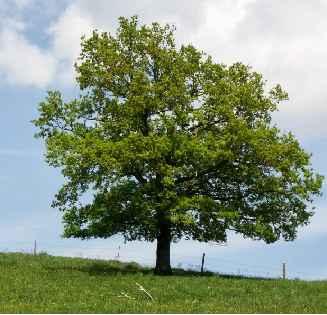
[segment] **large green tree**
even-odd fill
[[[81,90],[81,96],[65,103],[59,91],[49,91],[47,97],[39,106],[39,116],[34,122],[39,129],[38,136],[46,139],[47,161],[51,166],[60,167],[66,180],[52,204],[63,212],[64,236],[80,238],[106,238],[119,233],[127,240],[157,241],[155,272],[162,274],[171,274],[170,257],[170,245],[183,237],[200,241],[225,241],[228,230],[270,243],[282,238],[292,241],[296,236],[298,227],[308,223],[312,212],[311,204],[315,195],[320,195],[322,177],[313,171],[310,164],[310,155],[304,151],[291,133],[283,134],[271,121],[271,115],[287,96],[279,85],[267,92],[262,76],[239,62],[228,67],[214,62],[211,57],[189,45],[175,47],[173,26],[156,24],[140,26],[136,17],[119,19],[120,25],[115,36],[95,31],[91,37],[82,39],[80,57],[76,64],[77,80]],[[82,202],[84,194],[94,196],[89,203]]]

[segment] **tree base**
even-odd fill
[[[155,275],[168,276],[173,274],[171,267],[170,266],[168,267],[163,268],[155,267],[154,272]]]

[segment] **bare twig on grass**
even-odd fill
[[[116,296],[120,298],[125,298],[133,300],[135,300],[135,298],[128,295],[126,292],[122,291],[120,293],[121,295]]]
[[[153,301],[154,299],[152,296],[143,286],[136,282],[137,287],[138,285],[139,290],[143,292]]]

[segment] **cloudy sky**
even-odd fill
[[[118,238],[85,242],[60,239],[62,229],[60,215],[48,205],[63,180],[58,170],[50,169],[43,160],[43,147],[41,141],[32,138],[35,130],[30,121],[37,116],[37,106],[49,89],[60,89],[67,98],[77,95],[78,89],[74,81],[73,63],[78,55],[81,34],[88,35],[95,28],[112,32],[116,29],[118,17],[138,14],[142,23],[158,22],[175,24],[177,43],[190,43],[212,55],[216,61],[228,64],[238,61],[251,65],[256,71],[263,73],[268,85],[279,83],[289,92],[290,100],[282,104],[274,118],[283,131],[291,131],[298,137],[304,147],[313,154],[313,167],[322,174],[327,174],[327,108],[327,76],[327,0],[308,1],[304,0],[174,0],[157,1],[143,0],[55,0],[0,0],[0,159],[1,163],[0,182],[1,209],[0,232],[0,250],[29,250],[36,238],[39,248],[55,254],[113,257],[119,253],[121,259],[131,259],[152,265],[154,256],[154,244],[136,243],[125,244]],[[326,194],[316,202],[317,209],[310,225],[300,230],[299,239],[292,243],[280,242],[272,245],[246,240],[232,234],[227,246],[206,245],[193,242],[183,242],[173,245],[173,263],[187,266],[199,264],[202,252],[206,252],[208,268],[227,272],[246,273],[257,273],[263,275],[280,275],[282,262],[286,262],[290,276],[304,278],[327,278],[327,253],[326,249],[327,233],[327,199]]]

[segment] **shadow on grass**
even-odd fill
[[[149,275],[153,274],[153,269],[143,267],[134,262],[128,263],[122,263],[118,261],[109,261],[107,262],[93,262],[85,264],[79,266],[74,264],[70,265],[68,264],[64,266],[44,266],[45,269],[53,271],[72,271],[85,272],[91,275],[121,275],[125,274],[127,275],[140,273],[145,275]]]
[[[123,275],[138,274],[149,275],[153,274],[153,269],[149,268],[142,267],[136,263],[132,262],[130,263],[118,263],[116,264],[94,263],[90,265],[82,267],[78,270],[83,271],[88,273],[91,275]]]
[[[122,262],[117,260],[101,261],[65,257],[53,256],[44,253],[34,256],[30,254],[16,253],[0,253],[0,266],[9,265],[18,265],[22,264],[25,265],[27,259],[31,262],[35,262],[35,266],[39,265],[44,269],[55,272],[65,271],[68,272],[74,271],[83,272],[93,275],[105,276],[112,275],[130,275],[135,274],[150,275],[154,275],[153,268],[141,266],[141,265],[135,262]],[[173,268],[173,276],[180,277],[217,277],[225,279],[246,280],[262,280],[266,281],[273,280],[279,280],[276,278],[270,278],[250,276],[217,273],[209,271],[205,271],[202,275],[200,271],[191,270],[187,270],[179,268]]]
[[[88,273],[90,275],[108,276],[109,275],[130,275],[135,274],[150,275],[154,275],[154,269],[150,267],[145,267],[135,262],[123,262],[116,260],[103,261],[105,260],[97,261],[84,259],[84,263],[78,264],[74,263],[66,262],[63,266],[61,263],[57,265],[55,264],[49,265],[49,263],[43,264],[43,268],[53,272],[64,271],[69,271],[67,272],[75,271]],[[187,270],[180,268],[173,268],[173,272],[172,276],[181,277],[217,277],[225,279],[246,280],[278,280],[275,278],[269,278],[252,276],[240,275],[226,274],[208,271],[201,272],[189,269]],[[34,259],[40,258],[49,260],[50,255],[39,255],[33,258]]]
[[[91,275],[104,275],[102,276],[111,275],[128,275],[135,274],[150,275],[154,275],[154,271],[153,268],[147,267],[142,266],[135,262],[131,262],[109,261],[105,262],[91,262],[87,264],[78,266],[73,264],[72,265],[68,264],[64,266],[52,266],[46,265],[42,267],[46,269],[53,271],[74,271],[85,272]],[[197,277],[206,276],[204,277],[212,276],[216,276],[218,275],[212,272],[206,271],[202,274],[200,272],[192,270],[186,270],[178,268],[173,268],[173,276],[192,276]]]
[[[223,274],[216,273],[215,275],[219,277],[220,278],[228,279],[243,280],[250,280],[261,281],[259,280],[265,281],[278,280],[278,278],[261,277],[257,276],[243,275]]]
[[[87,272],[91,275],[128,275],[133,274],[154,275],[153,268],[147,268],[140,265],[134,262],[129,263],[125,263],[117,262],[117,266],[110,264],[100,263],[95,263],[91,265],[80,268],[79,267],[79,271]],[[240,275],[225,274],[221,274],[209,271],[201,272],[193,270],[186,270],[179,268],[173,268],[173,277],[218,277],[224,279],[247,280],[245,281],[253,280],[257,281],[260,280],[265,281],[276,280],[276,278],[270,278],[250,276]]]

